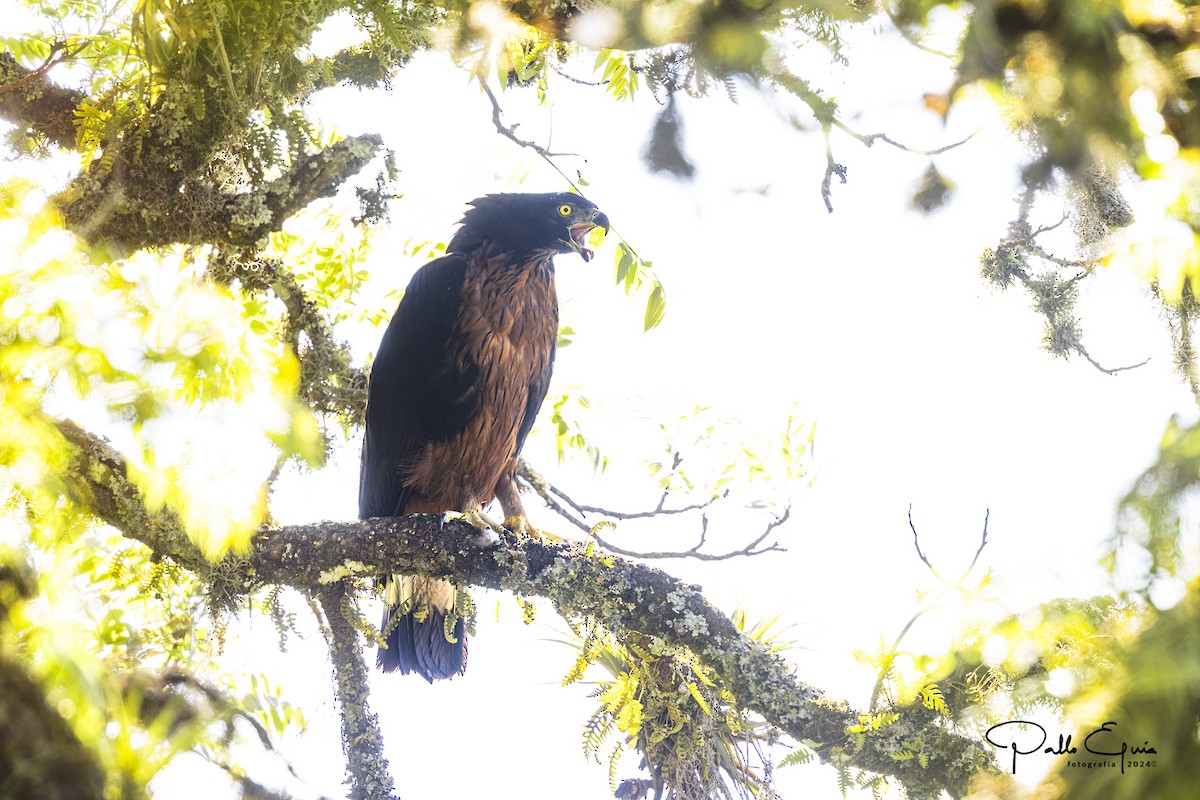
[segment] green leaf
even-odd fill
[[[665,312],[666,303],[665,298],[665,292],[661,284],[656,282],[647,303],[644,321],[644,330],[649,331],[658,325],[661,321]]]
[[[616,271],[615,283],[619,284],[625,281],[634,265],[634,257],[632,251],[626,243],[622,242],[618,244],[617,252]]]

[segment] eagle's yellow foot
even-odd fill
[[[442,526],[451,521],[459,521],[464,522],[477,530],[480,535],[470,544],[480,547],[490,546],[499,542],[501,533],[505,531],[505,527],[491,519],[479,510],[467,511],[469,512],[448,511],[443,514],[441,520]]]
[[[535,528],[525,516],[511,516],[505,519],[504,526],[519,538],[530,538],[544,544],[553,544],[565,542],[564,538]]]

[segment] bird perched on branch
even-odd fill
[[[492,194],[472,201],[444,255],[416,271],[383,337],[370,374],[360,478],[359,518],[433,513],[468,522],[480,531],[480,544],[495,543],[503,527],[483,514],[488,503],[498,498],[505,516],[504,525],[519,535],[538,535],[528,522],[518,494],[514,472],[518,455],[547,392],[558,335],[558,314],[552,256],[573,252],[590,261],[586,237],[596,227],[609,230],[608,218],[582,196],[564,193],[534,194]],[[385,671],[417,672],[431,682],[464,672],[467,654],[463,599],[450,581],[395,574],[385,579],[386,611],[381,629],[387,646],[380,648],[376,662]]]

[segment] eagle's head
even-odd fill
[[[600,227],[607,233],[610,227],[608,217],[582,195],[567,193],[499,193],[486,195],[470,202],[470,207],[461,221],[462,226],[450,241],[446,252],[465,252],[490,242],[508,251],[523,253],[546,251],[562,253],[576,252],[587,262],[594,253],[586,244],[586,237],[595,228]]]

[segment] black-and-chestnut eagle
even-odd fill
[[[549,385],[558,335],[558,309],[552,257],[573,251],[590,261],[586,238],[593,228],[609,229],[608,218],[581,195],[501,193],[474,199],[443,256],[423,265],[413,276],[383,337],[370,373],[360,479],[359,518],[431,513],[469,521],[488,540],[495,540],[500,525],[484,516],[484,509],[496,498],[504,511],[504,526],[519,534],[533,533],[518,495],[515,474],[518,455],[533,425]],[[446,621],[456,604],[457,588],[448,581],[395,574],[385,580],[384,646],[376,659],[383,671],[417,672],[431,682],[464,672],[468,642],[461,617],[448,631]]]

